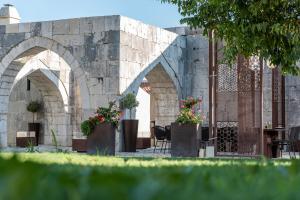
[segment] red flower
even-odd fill
[[[100,115],[101,116],[97,116],[97,120],[98,119],[100,123],[102,123],[106,120],[105,119],[104,117]]]

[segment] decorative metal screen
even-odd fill
[[[237,137],[238,130],[237,128],[238,123],[236,122],[217,122],[217,138],[218,136],[217,143],[217,152],[223,152],[221,153],[230,152],[237,152],[238,148]]]
[[[258,57],[251,57],[249,60],[239,56],[235,65],[229,66],[220,63],[222,56],[221,50],[222,44],[215,44],[214,47],[210,43],[210,48],[214,48],[210,52],[210,106],[210,119],[213,123],[210,123],[211,133],[217,137],[216,147],[217,155],[251,155],[251,156],[260,154],[262,119],[262,60]]]
[[[279,72],[278,68],[276,68],[272,70],[272,122],[273,128],[280,126],[285,127],[285,77],[281,75],[280,70]]]

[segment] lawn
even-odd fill
[[[272,199],[300,199],[300,161],[279,161],[232,159],[166,159],[105,157],[57,153],[24,153],[20,154],[0,153],[0,200],[28,199],[32,200],[39,199],[75,199],[134,199],[138,200],[159,199]]]

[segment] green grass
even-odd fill
[[[143,200],[154,199],[259,199],[300,199],[300,162],[283,160],[276,161],[260,160],[228,159],[166,159],[103,157],[74,154],[50,153],[24,153],[15,155],[10,153],[1,153],[0,158],[0,200],[31,199],[58,199],[131,199]]]

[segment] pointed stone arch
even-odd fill
[[[160,56],[140,73],[126,90],[123,95],[130,92],[137,94],[139,88],[143,82],[143,80],[147,80],[151,88],[150,96],[150,120],[155,121],[157,125],[165,126],[166,125],[170,125],[170,123],[174,121],[179,111],[179,101],[181,98],[181,84],[176,73],[164,58]]]
[[[87,84],[86,78],[84,73],[75,57],[71,54],[69,50],[59,43],[54,40],[45,37],[35,36],[21,42],[10,50],[1,60],[0,65],[0,83],[1,81],[0,90],[0,146],[7,146],[7,117],[9,98],[10,92],[14,82],[15,78],[26,62],[32,57],[43,51],[48,50],[52,51],[59,55],[70,67],[78,83],[80,90],[80,97],[83,114],[85,111],[90,109],[90,93]]]
[[[160,56],[156,59],[143,70],[134,80],[130,85],[123,93],[124,94],[131,92],[135,94],[136,94],[139,88],[143,81],[143,80],[155,67],[160,66],[161,66],[171,80],[174,85],[176,89],[177,94],[179,99],[182,98],[182,84],[177,73],[169,64],[163,56]]]

